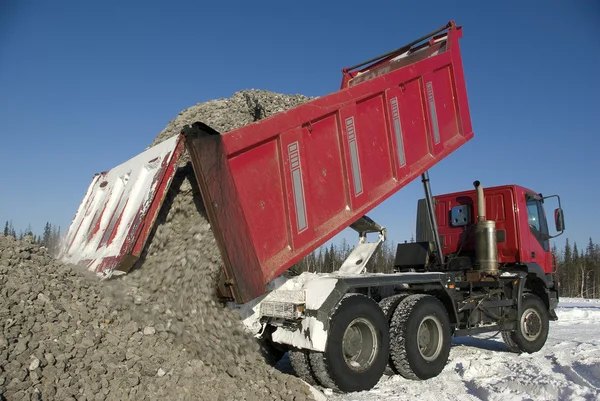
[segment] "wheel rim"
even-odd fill
[[[521,324],[521,332],[525,338],[529,341],[533,341],[539,337],[541,333],[542,329],[542,319],[538,311],[532,308],[528,308],[530,309],[525,310],[521,317],[520,326]]]
[[[356,318],[346,328],[342,341],[342,349],[345,362],[349,368],[358,371],[362,371],[368,369],[376,358],[378,351],[378,341],[377,332],[374,326],[367,319],[361,318]]]
[[[420,323],[417,334],[418,348],[421,355],[426,361],[433,361],[440,355],[442,348],[443,341],[442,336],[442,325],[439,319],[435,316],[427,316]]]

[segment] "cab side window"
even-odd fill
[[[543,208],[540,201],[533,198],[527,197],[527,209],[529,226],[530,230],[545,251],[549,253],[549,235],[548,228]]]

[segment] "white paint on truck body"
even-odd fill
[[[229,304],[238,310],[247,329],[255,335],[259,336],[264,328],[264,324],[260,322],[260,306],[262,302],[291,302],[303,300],[306,310],[318,310],[334,289],[338,281],[336,273],[326,274],[321,274],[305,272],[298,276],[288,278],[282,276],[277,278],[268,284],[269,292],[247,303],[239,305]],[[272,335],[273,341],[301,348],[324,351],[327,339],[327,333],[322,322],[311,316],[304,317],[296,329],[280,327],[276,328]]]
[[[383,230],[379,235],[378,241],[373,243],[366,242],[366,237],[361,236],[359,242],[338,270],[331,273],[315,273],[305,272],[297,276],[289,277],[281,276],[271,282],[267,286],[267,293],[243,305],[230,304],[239,310],[244,324],[255,336],[260,337],[265,329],[267,323],[260,320],[268,320],[268,324],[276,328],[271,334],[271,339],[275,342],[292,346],[299,348],[324,352],[326,347],[328,334],[325,328],[326,321],[323,321],[337,305],[326,305],[331,310],[323,310],[323,305],[335,289],[340,279],[349,277],[366,276],[365,266],[380,245],[385,239],[385,234]],[[320,311],[320,320],[314,316],[316,311]],[[291,323],[284,326],[282,322]]]
[[[277,343],[288,344],[300,348],[324,352],[327,340],[327,332],[324,328],[323,323],[311,316],[303,319],[301,325],[298,329],[294,330],[279,327],[272,333],[272,340]]]

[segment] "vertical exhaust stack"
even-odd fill
[[[478,213],[475,225],[475,242],[476,262],[479,266],[480,271],[489,274],[497,274],[499,265],[498,259],[496,225],[494,220],[487,220],[485,215],[486,211],[485,200],[483,189],[479,181],[474,181],[474,185],[477,192],[477,207]]]

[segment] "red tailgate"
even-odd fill
[[[126,272],[131,268],[141,253],[164,199],[176,169],[176,164],[184,145],[183,137],[175,136],[147,150],[107,172],[95,175],[67,233],[60,258],[106,276],[112,274],[114,270]]]

